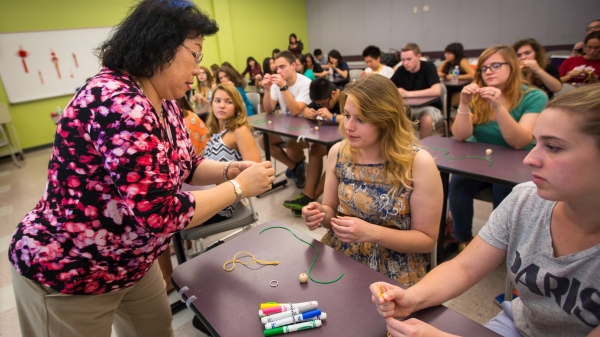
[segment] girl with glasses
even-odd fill
[[[533,145],[532,131],[539,114],[548,101],[546,94],[532,87],[524,80],[517,57],[513,49],[507,46],[494,46],[485,50],[479,57],[474,82],[464,87],[462,91],[457,115],[452,127],[452,132],[457,141],[468,141],[492,144],[518,149],[531,149]],[[473,197],[482,189],[491,187],[494,209],[510,193],[511,188],[503,185],[487,183],[455,174],[449,184],[449,205],[452,217],[454,235],[459,244],[459,250],[464,249],[472,237]]]
[[[212,73],[207,67],[200,66],[200,71],[196,77],[197,81],[197,87],[194,96],[192,96],[192,100],[199,109],[199,113],[206,113],[212,97],[212,93],[215,86],[215,82],[213,78]]]
[[[585,55],[568,58],[563,62],[559,68],[562,83],[597,83],[600,76],[600,31],[594,31],[587,35],[584,41],[585,46],[584,47]]]
[[[544,48],[534,39],[525,39],[517,42],[513,45],[513,49],[519,59],[523,75],[529,83],[543,90],[551,100],[554,93],[558,92],[562,89],[562,85],[558,69],[547,61]]]

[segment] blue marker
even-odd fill
[[[290,317],[285,318],[272,322],[265,324],[265,329],[272,329],[277,327],[281,327],[287,325],[309,320],[314,317],[320,316],[322,312],[318,309],[314,310],[303,313]]]

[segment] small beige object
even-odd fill
[[[314,128],[315,131],[318,131],[319,129],[318,125],[317,127],[316,125]]]
[[[271,280],[270,282],[270,286],[273,287],[277,287],[278,285],[278,281],[276,280]]]
[[[272,124],[272,121],[270,120],[269,119],[268,124]]]
[[[488,155],[488,156],[492,154],[492,149],[486,149],[486,155]]]
[[[308,281],[308,277],[307,274],[303,273],[302,272],[299,276],[299,281],[302,283],[306,283]]]

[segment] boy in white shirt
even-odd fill
[[[368,74],[375,73],[382,75],[388,78],[392,77],[394,73],[394,69],[388,66],[381,63],[381,50],[376,46],[371,45],[364,49],[362,55],[367,66],[360,76],[364,76]]]

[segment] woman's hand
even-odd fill
[[[368,242],[373,241],[370,235],[374,226],[356,217],[342,216],[331,218],[331,226],[338,239],[343,242]]]
[[[401,321],[397,320],[393,318],[386,318],[387,329],[391,336],[396,337],[432,337],[453,336],[441,331],[430,325],[420,320],[413,318],[407,320]]]
[[[537,74],[541,69],[538,64],[536,60],[532,60],[528,59],[527,60],[523,60],[520,62],[520,66],[522,70],[529,70]]]
[[[410,296],[409,292],[397,286],[395,286],[385,282],[377,282],[370,285],[370,290],[372,293],[372,301],[375,303],[377,311],[385,318],[402,318],[407,317],[415,311],[416,305],[417,302]]]
[[[268,91],[271,87],[273,83],[272,82],[271,74],[265,73],[262,81],[262,85],[264,89]]]
[[[230,165],[227,170],[227,179],[235,179],[241,172],[257,163],[253,161],[235,161],[230,164]]]
[[[204,98],[202,94],[198,93],[193,96],[192,97],[192,101],[197,105],[206,105],[208,104],[208,100],[205,98]]]
[[[483,87],[479,89],[479,93],[480,97],[486,99],[494,111],[498,109],[498,108],[503,106],[505,102],[505,98],[502,94],[502,92],[500,89],[493,87]]]
[[[302,208],[302,217],[304,218],[306,226],[311,230],[314,230],[320,227],[325,215],[323,207],[320,203],[316,202],[310,202],[308,205]]]
[[[460,99],[460,104],[462,104],[468,107],[470,104],[474,94],[478,93],[480,88],[479,87],[476,83],[471,83],[466,86],[461,90]]]
[[[235,162],[240,164],[237,169],[241,171],[234,177],[240,185],[242,189],[242,193],[243,197],[252,197],[270,190],[275,179],[275,172],[270,161],[265,161],[260,163],[256,163],[251,161]],[[229,170],[231,171],[231,167],[235,164],[232,163]]]

